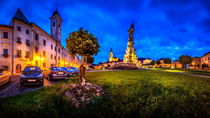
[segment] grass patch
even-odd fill
[[[131,71],[111,71],[103,72],[87,73],[87,81],[96,84],[101,85],[105,89],[106,93],[103,97],[97,99],[95,103],[78,109],[70,107],[65,100],[61,99],[59,95],[58,90],[61,85],[65,83],[73,83],[78,82],[77,77],[71,79],[61,83],[57,84],[35,91],[12,97],[4,98],[0,99],[0,116],[7,117],[50,117],[54,118],[73,117],[139,117],[183,117],[210,117],[210,79],[198,77],[167,72],[158,71],[152,70],[133,70]]]

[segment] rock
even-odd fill
[[[94,102],[94,99],[97,99],[93,96],[98,96],[98,97],[104,94],[103,90],[100,86],[89,83],[83,83],[81,84],[72,84],[63,86],[60,88],[71,88],[69,89],[65,89],[65,91],[63,91],[65,96],[71,101],[72,106],[76,107],[77,108],[81,106],[81,104],[89,104]]]
[[[100,96],[100,92],[99,94],[97,91],[96,96]]]
[[[73,89],[79,86],[76,84],[70,84],[69,87]]]
[[[73,92],[67,91],[65,92],[65,96],[71,99],[75,97],[75,94]]]
[[[80,96],[82,94],[82,90],[76,90],[76,93],[74,93],[78,96]]]

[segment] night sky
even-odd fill
[[[210,51],[210,0],[56,0],[14,0],[0,0],[1,7],[0,8],[0,24],[8,24],[18,8],[20,8],[28,19],[30,21],[35,23],[49,33],[50,31],[50,22],[49,18],[55,9],[57,8],[63,20],[62,43],[66,47],[65,40],[68,37],[69,33],[77,30],[82,27],[95,35],[98,39],[101,46],[100,51],[95,57],[95,63],[107,61],[108,59],[110,48],[112,48],[115,56],[122,59],[127,45],[128,35],[127,31],[129,28],[131,23],[134,22],[135,26],[134,39],[136,51],[138,57],[149,57],[152,59],[158,59],[164,57],[168,57],[174,60],[184,53],[193,56],[201,56],[205,53]]]

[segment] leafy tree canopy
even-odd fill
[[[94,35],[90,33],[86,30],[83,30],[83,28],[80,28],[78,31],[74,32],[72,32],[66,40],[67,45],[67,49],[68,49],[70,54],[74,55],[77,54],[81,56],[87,57],[88,56],[96,55],[100,50],[99,51],[100,46],[96,37],[94,37]]]
[[[161,63],[160,60],[157,60],[156,63],[157,64],[159,65]]]
[[[150,65],[155,65],[155,61],[153,59],[150,63]]]
[[[94,62],[94,58],[92,56],[88,56],[87,59],[87,63],[93,64],[92,63]]]
[[[179,62],[182,64],[190,64],[192,61],[192,57],[187,55],[183,55],[179,57]]]
[[[170,58],[166,58],[162,61],[166,64],[171,64],[171,59]]]

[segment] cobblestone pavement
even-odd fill
[[[13,77],[12,77],[11,81],[8,83],[0,87],[0,98],[12,96],[19,94],[20,94],[31,91],[39,89],[44,87],[49,86],[56,83],[60,82],[62,80],[58,81],[50,81],[46,79],[44,79],[44,86],[27,86],[21,87],[20,82],[20,76],[15,76]]]

